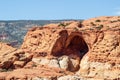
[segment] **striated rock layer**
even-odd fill
[[[113,16],[109,17],[101,17],[93,18],[83,21],[84,22],[74,21],[64,22],[56,24],[51,24],[45,25],[42,27],[35,27],[29,30],[24,39],[24,41],[20,49],[15,49],[10,46],[6,49],[11,50],[6,53],[4,49],[6,48],[2,47],[1,50],[0,57],[1,55],[0,68],[3,69],[17,69],[13,71],[0,73],[0,79],[4,80],[6,79],[10,80],[11,79],[15,80],[18,79],[23,79],[28,80],[26,79],[37,80],[83,80],[119,80],[120,78],[120,17],[118,16]],[[20,76],[13,74],[16,73],[20,75]]]

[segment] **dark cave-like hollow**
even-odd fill
[[[89,49],[86,42],[85,41],[82,36],[76,35],[69,37],[68,38],[66,42],[65,48],[67,51],[67,48],[70,52],[64,54],[69,54],[67,55],[72,54],[78,55],[81,59],[86,53],[87,53]]]
[[[58,39],[57,40],[54,45],[51,53],[52,55],[58,57],[64,55],[72,55],[70,54],[75,55],[78,57],[80,57],[80,60],[89,50],[88,46],[81,34],[78,32],[73,32],[75,33],[71,33],[70,35],[66,37],[62,36]]]

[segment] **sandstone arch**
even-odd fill
[[[88,48],[87,44],[83,38],[82,35],[82,33],[78,32],[72,32],[68,37],[68,33],[66,33],[67,35],[66,37],[64,32],[64,36],[63,34],[56,42],[53,47],[51,54],[54,56],[70,55],[75,55],[73,56],[78,57],[81,59],[84,55],[84,54],[88,52],[89,49]]]
[[[66,39],[65,51],[64,49],[65,53],[63,53],[68,55],[72,54],[78,56],[81,58],[83,57],[85,53],[87,53],[89,49],[88,48],[87,44],[83,38],[82,35],[82,33],[78,32],[72,32],[68,37],[67,41]],[[67,49],[67,53],[66,51]]]

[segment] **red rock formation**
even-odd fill
[[[19,79],[20,80],[30,80],[28,79],[32,80],[34,79],[37,80],[34,78],[41,79],[45,79],[43,78],[47,79],[52,80],[58,79],[56,78],[62,76],[69,74],[73,74],[72,73],[58,68],[52,68],[44,66],[37,66],[39,67],[35,67],[32,69],[17,69],[11,72],[6,72],[0,73],[0,79],[3,80],[11,80],[11,79],[15,80]]]
[[[60,32],[61,37],[57,39],[53,47],[51,54],[55,56],[70,55],[70,54],[77,55],[77,56],[83,58],[81,57],[85,54],[83,53],[87,53],[88,49],[88,47],[82,36],[82,34],[78,32],[72,32],[69,36],[66,30]]]
[[[80,73],[81,75],[90,79],[108,79],[112,80],[114,79],[119,80],[120,78],[120,55],[119,57],[120,53],[120,27],[119,20],[120,18],[117,16],[113,17],[103,17],[93,18],[89,20],[84,21],[83,24],[83,25],[89,27],[87,26],[91,27],[91,29],[94,29],[96,27],[96,31],[97,30],[98,30],[98,27],[97,28],[96,26],[103,25],[103,28],[101,28],[101,31],[97,31],[94,34],[95,34],[93,38],[89,39],[89,40],[93,39],[94,40],[91,48],[89,51],[83,58],[80,65]],[[93,24],[91,25],[91,22]],[[92,26],[94,26],[92,27],[90,26]],[[89,34],[91,34],[90,32]],[[99,28],[100,29],[100,26]]]
[[[62,72],[61,69],[63,69],[64,69],[62,75],[66,74],[65,73],[65,70],[70,71],[75,73],[75,72],[79,70],[78,74],[83,77],[83,79],[89,80],[91,79],[95,80],[99,79],[102,80],[107,79],[109,80],[120,79],[120,23],[119,21],[120,17],[118,16],[114,16],[112,17],[102,17],[94,18],[87,20],[83,21],[82,23],[73,21],[67,22],[61,22],[63,23],[45,25],[44,27],[36,27],[29,30],[24,39],[24,41],[21,47],[20,51],[12,48],[10,47],[7,48],[8,50],[9,51],[5,52],[6,48],[1,48],[0,55],[1,59],[0,68],[4,68],[9,69],[11,66],[15,68],[25,68],[23,69],[19,69],[23,71],[22,73],[19,73],[19,70],[18,70],[11,72],[4,73],[0,73],[0,78],[2,74],[3,75],[5,75],[2,77],[6,79],[11,79],[11,77],[15,76],[14,79],[19,78],[13,73],[17,72],[18,74],[23,74],[19,77],[23,78],[22,77],[26,79],[26,75],[28,77],[33,76],[35,73],[34,77],[38,75],[41,77],[50,76],[56,75],[57,76],[56,80],[60,76],[59,71]],[[51,75],[52,71],[53,72],[55,71],[55,74]],[[38,69],[33,70],[34,66],[35,67]],[[56,70],[54,70],[55,66],[57,68]],[[40,65],[42,66],[38,68],[37,67]],[[64,79],[70,79],[68,78],[61,78]],[[43,68],[46,66],[45,70]],[[23,72],[26,70],[28,72]],[[51,72],[49,73],[47,75],[47,72]],[[77,80],[81,78],[76,78]],[[10,78],[9,74],[11,74]],[[7,78],[4,77],[5,76],[7,76]],[[57,71],[59,68],[60,70]],[[53,68],[48,68],[51,67]],[[42,78],[37,78],[40,79]]]
[[[57,29],[58,24],[54,25],[54,29],[53,27],[51,27],[48,29],[45,25],[44,27],[46,28],[42,28],[40,31],[37,29],[35,30],[35,34],[37,31],[37,34],[42,33],[44,33],[44,37],[39,39],[39,40],[43,42],[40,44],[43,46],[36,45],[32,45],[36,47],[37,48],[30,51],[36,51],[40,52],[41,51],[45,51],[47,54],[48,55],[58,56],[67,55],[70,57],[77,59],[79,62],[85,53],[88,58],[89,56],[89,58],[87,62],[96,62],[101,63],[98,61],[104,62],[104,64],[108,62],[106,61],[110,61],[111,62],[112,58],[107,58],[108,53],[110,55],[116,54],[119,57],[119,52],[115,53],[110,53],[109,48],[112,49],[109,47],[114,47],[118,45],[118,43],[109,42],[107,43],[112,43],[116,45],[111,45],[105,46],[101,44],[105,44],[107,44],[104,42],[100,42],[102,41],[104,41],[104,37],[107,42],[107,38],[109,41],[109,37],[105,38],[105,36],[112,36],[114,32],[115,34],[113,35],[119,35],[119,24],[117,20],[120,18],[118,17],[109,17],[111,18],[105,17],[98,17],[100,18],[95,18],[88,20],[82,21],[84,22],[80,25],[84,25],[83,26],[81,29],[79,26],[76,22],[70,22],[70,24],[66,26],[62,27],[59,26]],[[33,48],[29,42],[30,46],[26,45],[26,42],[29,35],[34,33],[34,31],[29,33],[28,33],[26,37],[25,42],[22,46],[23,49],[25,49],[24,46],[27,46],[27,50],[31,48],[31,49]],[[81,73],[84,72],[84,68],[83,70],[84,65],[82,65],[82,63],[84,63],[84,57],[81,62],[82,67],[81,65],[80,68],[81,66],[80,72],[83,76],[85,76]],[[118,63],[119,62],[119,58],[118,60],[118,61],[116,59],[112,61],[115,62],[113,63],[110,64],[114,64],[117,61]],[[105,55],[104,58],[104,59],[101,57],[99,56],[101,55]],[[97,72],[99,73],[96,72],[96,74],[100,75],[101,73]],[[105,49],[108,48],[107,50],[103,51],[101,50],[104,49]],[[91,70],[87,70],[91,72],[90,74],[92,74]],[[53,35],[49,35],[49,37],[48,38],[48,34],[51,34]],[[64,25],[67,23],[61,23]],[[115,36],[115,38],[118,38],[118,36]],[[95,47],[95,50],[98,50],[97,52],[95,51],[94,50]],[[112,79],[114,77],[108,77]],[[35,39],[31,40],[34,42]],[[118,76],[119,76],[117,72],[116,74]],[[39,46],[40,49],[38,49],[38,46]],[[99,49],[98,47],[102,47]],[[113,48],[112,48],[113,50],[115,49]],[[97,54],[101,53],[100,54],[100,55]],[[118,67],[119,63],[117,65]],[[119,67],[116,68],[120,69],[119,68]],[[96,70],[98,69],[96,68],[95,68]],[[100,45],[99,42],[101,43]],[[118,52],[118,47],[117,50]],[[100,77],[95,77],[98,78]],[[45,40],[43,41],[41,40]],[[37,42],[36,40],[35,42]],[[85,65],[87,65],[86,63]],[[105,74],[104,76],[106,76]],[[29,39],[30,41],[30,38]],[[86,74],[87,76],[87,73]],[[94,79],[94,76],[93,77]]]
[[[120,44],[119,46],[120,42],[120,30],[113,30],[111,31],[105,31],[104,30],[103,35],[98,35],[98,39],[97,40],[96,42],[91,49],[88,54],[85,55],[81,62],[80,67],[80,74],[85,77],[100,79],[116,79],[120,80],[117,78],[120,78],[120,74],[119,76],[120,70]],[[100,36],[101,39],[99,39]]]
[[[0,43],[1,44],[0,47],[1,47],[0,50],[0,68],[5,69],[9,69],[18,68],[18,67],[15,67],[19,65],[19,67],[20,68],[24,67],[24,65],[32,59],[32,56],[29,54],[25,54],[25,52],[24,51],[19,49],[18,51],[17,49],[10,46],[4,43]]]
[[[14,52],[16,49],[4,43],[0,43],[0,68],[8,68],[12,66],[10,65],[12,65],[14,60],[12,60],[12,58],[14,58],[13,54],[8,54]],[[10,59],[10,58],[11,58],[11,59]]]
[[[56,56],[62,56],[63,54],[64,49],[65,47],[66,41],[68,37],[68,33],[67,30],[61,30],[63,31],[59,32],[60,37],[56,40],[54,45],[53,46],[51,53],[51,55]]]
[[[73,55],[75,54],[81,58],[84,56],[84,54],[88,52],[88,46],[85,41],[84,38],[83,38],[82,33],[79,32],[73,32],[68,36],[68,39],[66,40],[65,49],[64,49],[64,54],[69,55],[69,54],[73,54]],[[65,52],[67,51],[70,50],[69,52]],[[72,50],[73,50],[73,51]],[[73,52],[73,53],[72,53]]]

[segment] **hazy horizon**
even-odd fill
[[[47,21],[52,20],[50,21],[59,20],[85,20],[83,19],[12,19],[14,20],[11,19],[9,20],[0,20],[1,21],[22,21],[26,20],[24,21],[28,20],[31,21],[29,20],[36,21],[40,21],[38,20],[43,21],[41,20],[45,21],[49,20]]]
[[[50,1],[51,0],[1,0],[0,3],[0,20],[55,20],[72,19],[86,19],[94,17],[103,16],[119,16],[120,14],[120,0],[101,0],[103,1],[93,0],[90,1],[86,0],[62,0],[58,1],[54,0]]]

